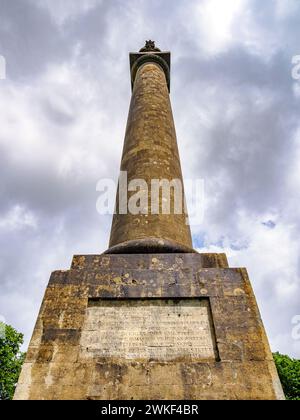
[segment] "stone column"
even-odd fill
[[[126,131],[120,171],[127,173],[128,185],[132,180],[141,179],[146,181],[148,193],[148,210],[139,214],[121,214],[119,206],[120,202],[118,190],[116,205],[116,213],[113,218],[110,241],[108,252],[124,253],[129,252],[193,252],[191,235],[185,210],[185,205],[182,176],[175,129],[168,89],[170,81],[170,54],[151,49],[144,48],[138,53],[130,53],[132,84],[133,90]],[[158,189],[151,186],[151,180],[176,180],[177,192],[182,188],[181,201],[177,211],[182,206],[182,214],[175,214],[174,207],[175,202],[174,193],[175,189],[171,187],[170,202],[171,214],[163,214],[163,204],[166,204],[166,199],[162,197],[162,189],[160,189],[159,200],[159,214],[153,214],[151,195],[158,197]],[[130,199],[139,189],[135,191],[129,191],[125,205]],[[169,191],[166,184],[165,192]]]

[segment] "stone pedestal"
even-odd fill
[[[252,289],[245,269],[229,268],[224,254],[196,254],[151,254],[75,256],[70,271],[57,271],[51,275],[15,395],[15,399],[135,399],[283,399],[282,391]]]

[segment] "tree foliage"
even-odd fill
[[[293,359],[286,355],[283,355],[278,352],[273,354],[274,359],[277,369],[283,388],[285,395],[287,400],[300,400],[300,360]]]
[[[24,359],[25,353],[20,352],[20,347],[23,343],[23,334],[19,333],[12,327],[1,322],[0,323],[0,400],[9,400],[13,398],[14,393]]]

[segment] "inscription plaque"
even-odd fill
[[[90,300],[81,337],[81,353],[83,357],[95,357],[168,361],[182,358],[199,359],[216,359],[217,353],[209,303],[208,299],[129,299],[125,300]]]

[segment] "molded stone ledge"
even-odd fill
[[[191,254],[172,253],[168,254],[111,254],[89,255],[74,255],[72,262],[71,269],[101,268],[100,267],[107,268],[111,265],[117,267],[141,269],[150,268],[157,265],[163,269],[177,269],[190,268],[191,262],[195,263],[196,261],[200,268],[227,268],[229,267],[226,254],[210,253],[193,253]]]

